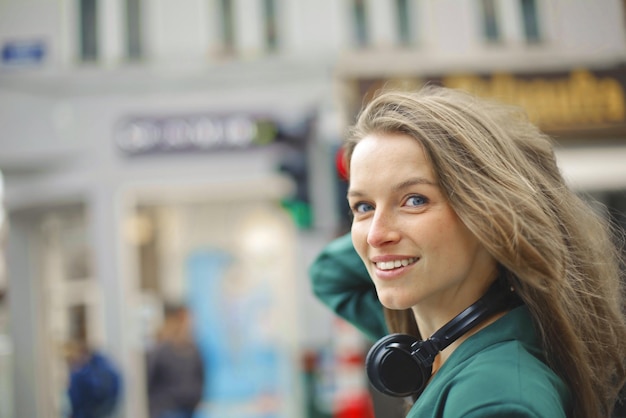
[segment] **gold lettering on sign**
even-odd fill
[[[626,119],[626,110],[625,95],[621,84],[615,79],[608,77],[600,78],[585,70],[578,70],[570,73],[569,77],[520,79],[508,74],[496,74],[487,79],[471,75],[461,75],[445,77],[442,81],[445,86],[462,89],[486,97],[490,97],[522,107],[526,110],[530,119],[544,127],[560,127],[603,124],[621,122]]]

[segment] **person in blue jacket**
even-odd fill
[[[353,217],[351,233],[328,244],[309,269],[314,293],[329,307],[383,345],[385,355],[368,364],[368,373],[382,363],[394,366],[389,374],[374,375],[383,389],[415,380],[413,363],[430,360],[424,386],[410,394],[411,406],[407,417],[543,417],[608,418],[626,378],[626,322],[624,318],[619,249],[615,246],[610,225],[567,186],[559,170],[550,138],[533,125],[519,109],[443,87],[428,86],[417,92],[386,91],[378,95],[362,110],[343,147],[349,176],[348,200]],[[482,307],[481,320],[447,342],[444,348],[425,353],[423,343],[442,339],[439,331],[477,305]],[[494,302],[495,290],[516,303]],[[410,336],[407,344],[398,339],[384,347],[386,339]],[[387,358],[400,359],[395,365]]]
[[[98,350],[91,348],[83,339],[76,339],[66,343],[65,352],[70,368],[69,379],[67,391],[70,407],[70,418],[101,418],[112,417],[115,412],[121,396],[122,377],[116,366],[105,354]]]

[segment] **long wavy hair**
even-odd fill
[[[521,109],[484,99],[456,90],[428,85],[418,92],[384,91],[372,100],[361,112],[344,145],[347,168],[354,148],[362,138],[370,134],[406,134],[420,142],[433,168],[442,191],[461,220],[498,262],[504,278],[512,284],[529,309],[543,345],[547,363],[571,387],[574,403],[574,418],[608,417],[626,377],[626,322],[624,314],[623,274],[620,249],[622,240],[606,218],[596,212],[566,185],[556,162],[552,140],[531,123]],[[385,309],[388,330],[420,336],[412,311],[394,311]]]

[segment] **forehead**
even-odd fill
[[[426,175],[434,181],[435,173],[420,141],[406,134],[393,133],[368,134],[356,144],[350,159],[350,177],[352,182],[354,177],[364,175],[388,175],[402,171],[417,174]]]

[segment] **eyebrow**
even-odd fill
[[[391,189],[396,192],[413,186],[420,185],[424,185],[437,186],[437,183],[423,177],[418,177],[414,178],[411,178],[401,182],[392,186]],[[363,192],[358,190],[349,189],[347,193],[347,197],[362,197],[367,194]]]

